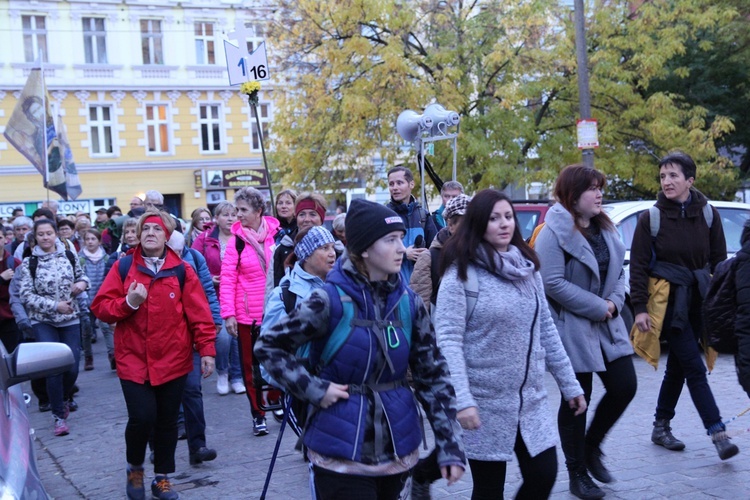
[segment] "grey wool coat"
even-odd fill
[[[467,458],[488,461],[511,461],[518,428],[532,457],[559,443],[557,425],[548,403],[544,380],[546,367],[553,375],[566,400],[583,394],[558,335],[548,310],[540,274],[534,273],[534,297],[526,296],[511,282],[494,275],[482,268],[476,267],[479,286],[479,292],[474,312],[466,323],[466,296],[463,283],[458,277],[457,268],[454,264],[445,272],[440,285],[434,317],[438,346],[447,360],[456,394],[458,410],[477,407],[481,424],[480,429],[463,431]]]
[[[624,304],[626,283],[623,268],[625,249],[616,231],[601,231],[611,256],[601,298],[598,294],[600,286],[599,268],[592,248],[582,233],[575,228],[572,215],[558,202],[547,213],[544,226],[538,236],[534,247],[541,262],[540,270],[547,295],[561,306],[559,316],[552,306],[550,310],[559,331],[560,336],[576,373],[600,372],[605,370],[605,359],[610,362],[633,353],[628,331],[620,314]],[[616,309],[614,317],[603,321],[607,311],[606,299],[612,301]]]

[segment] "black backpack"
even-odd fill
[[[737,309],[736,292],[736,258],[732,257],[718,264],[715,269],[707,292],[703,302],[702,311],[703,324],[709,346],[713,348],[719,353],[736,354],[738,350],[738,343],[734,332]]]

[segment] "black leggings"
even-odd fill
[[[317,500],[346,500],[350,499],[363,500],[397,500],[409,476],[409,472],[386,476],[366,476],[338,473],[317,466],[313,467],[316,496]]]
[[[158,474],[166,474],[175,472],[175,460],[174,456],[177,442],[177,419],[187,374],[155,387],[148,382],[141,384],[121,379],[121,385],[128,412],[128,420],[125,431],[127,463],[137,467],[143,464],[149,438],[153,432],[154,448],[154,471]]]
[[[548,498],[554,485],[557,472],[557,457],[555,447],[551,447],[534,457],[531,457],[518,429],[514,449],[522,475],[523,483],[514,498],[535,500]],[[507,462],[499,461],[484,461],[469,459],[473,483],[472,500],[496,500],[504,498],[504,486],[507,466]]]
[[[603,441],[606,435],[623,413],[635,395],[637,388],[637,379],[632,360],[630,356],[624,356],[610,362],[605,362],[605,371],[597,373],[603,384],[606,392],[600,401],[587,433],[585,428],[586,424],[586,412],[576,417],[563,397],[558,414],[558,424],[562,447],[566,460],[566,466],[569,471],[581,470],[584,466],[585,447],[599,447]],[[593,377],[593,373],[575,373],[583,389],[587,405],[591,400]]]

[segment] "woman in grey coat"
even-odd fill
[[[569,404],[569,412],[579,414],[585,411],[586,403],[547,307],[535,252],[523,241],[509,197],[498,191],[489,189],[481,191],[473,198],[455,235],[446,242],[441,263],[442,278],[435,311],[435,322],[438,344],[448,363],[457,398],[458,420],[465,430],[464,441],[474,483],[472,499],[503,499],[506,465],[515,451],[524,480],[516,498],[547,498],[554,484],[557,470],[556,446],[558,438],[552,417],[549,413],[544,380],[545,366],[552,373]],[[466,286],[470,276],[476,276],[479,291],[469,318]]]
[[[605,176],[594,169],[579,164],[564,168],[557,180],[554,193],[558,203],[549,210],[535,246],[541,262],[541,271],[552,314],[577,377],[584,390],[587,404],[591,399],[593,372],[598,375],[606,390],[586,433],[586,414],[571,416],[564,401],[557,416],[562,445],[570,478],[570,492],[581,499],[603,498],[605,494],[591,479],[588,472],[601,482],[609,483],[613,478],[601,462],[602,453],[600,447],[606,435],[625,410],[636,393],[637,381],[631,357],[633,351],[623,319],[619,314],[625,301],[625,279],[622,267],[625,249],[613,224],[601,207]]]

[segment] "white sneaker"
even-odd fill
[[[223,373],[217,373],[217,392],[221,395],[227,395],[230,391],[228,379],[228,373],[221,374]]]
[[[246,392],[246,388],[243,382],[239,381],[237,382],[233,382],[231,385],[233,391],[237,394],[242,394]]]

